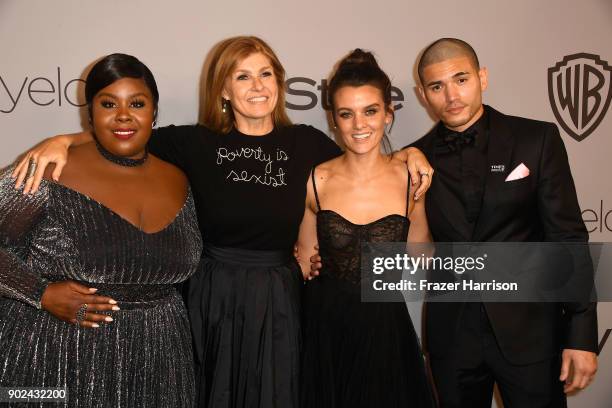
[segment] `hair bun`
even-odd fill
[[[374,56],[371,52],[365,51],[359,48],[356,48],[348,55],[341,61],[340,66],[349,65],[369,65],[373,66],[378,67],[378,65]]]

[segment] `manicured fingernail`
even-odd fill
[[[113,320],[113,318],[109,316],[108,316],[103,319],[107,322],[112,322]]]
[[[89,291],[91,292],[95,292],[99,289],[95,288],[89,288]]]
[[[117,304],[117,303],[114,299],[110,299],[109,302],[111,304]]]
[[[114,311],[118,311],[121,309],[117,306],[113,306],[112,309]]]
[[[92,326],[94,328],[98,328],[99,326],[99,324],[95,323],[93,323]]]

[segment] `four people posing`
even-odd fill
[[[330,85],[334,122],[347,149],[343,155],[331,140],[312,127],[291,124],[284,109],[284,70],[271,48],[257,37],[234,37],[219,44],[213,52],[206,83],[203,126],[171,126],[154,131],[147,149],[184,171],[190,184],[204,247],[198,273],[189,282],[187,300],[195,353],[197,407],[297,407],[300,402],[305,406],[372,406],[383,400],[385,406],[431,406],[417,339],[404,304],[360,304],[355,259],[359,258],[359,241],[429,241],[425,204],[434,241],[529,241],[586,239],[562,142],[554,125],[508,117],[482,105],[480,94],[488,82],[471,48],[460,40],[442,39],[423,53],[419,66],[422,96],[442,123],[416,144],[444,174],[434,180],[426,205],[420,197],[429,184],[433,170],[417,149],[408,149],[396,157],[407,160],[409,166],[380,153],[380,142],[393,115],[390,106],[390,83],[371,55],[357,50],[342,62]],[[427,319],[427,336],[437,394],[443,407],[490,406],[493,381],[499,382],[507,406],[557,407],[564,404],[562,380],[574,379],[565,391],[584,387],[595,371],[596,318],[594,305],[521,305],[516,311],[503,305],[468,304],[446,308],[432,304]],[[14,171],[19,185],[26,178],[25,191],[36,190],[48,162],[56,163],[55,171],[45,173],[55,180],[70,170],[74,152],[93,143],[91,132],[53,138],[27,153]],[[300,256],[304,260],[318,241],[325,265],[320,277],[306,284],[303,306],[300,298],[302,273],[290,253],[299,231]],[[532,173],[512,186],[503,184],[502,175],[487,173],[491,158],[505,164],[508,171],[523,161]],[[300,380],[300,306],[304,317],[303,376]],[[390,369],[396,382],[384,385],[371,380]],[[568,336],[561,341],[556,334],[564,313]],[[13,264],[5,263],[3,279],[10,283]],[[445,140],[454,139],[461,148],[446,149]],[[537,368],[537,384],[524,373]],[[517,328],[533,334],[516,339]],[[130,113],[113,121],[135,120]],[[387,334],[382,341],[373,335],[382,330]],[[43,181],[42,189],[31,198],[44,193],[49,182]],[[469,129],[467,134],[446,134]],[[310,265],[302,264],[306,277]]]

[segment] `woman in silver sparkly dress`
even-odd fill
[[[112,54],[96,63],[87,77],[86,96],[95,141],[70,149],[70,160],[58,181],[53,181],[50,168],[37,194],[25,195],[15,189],[10,167],[0,171],[0,387],[67,387],[67,397],[63,406],[76,407],[192,407],[194,399],[193,361],[189,326],[184,305],[173,285],[186,280],[197,268],[202,246],[193,201],[186,177],[175,167],[147,153],[146,146],[157,111],[158,93],[154,79],[147,67],[135,58],[124,54]],[[38,163],[30,162],[30,174]]]

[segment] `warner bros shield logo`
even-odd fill
[[[608,111],[612,97],[612,68],[597,55],[585,53],[578,53],[566,56],[553,67],[548,69],[548,88],[550,103],[555,116],[561,127],[572,137],[577,141],[581,141],[591,134],[601,122]]]

